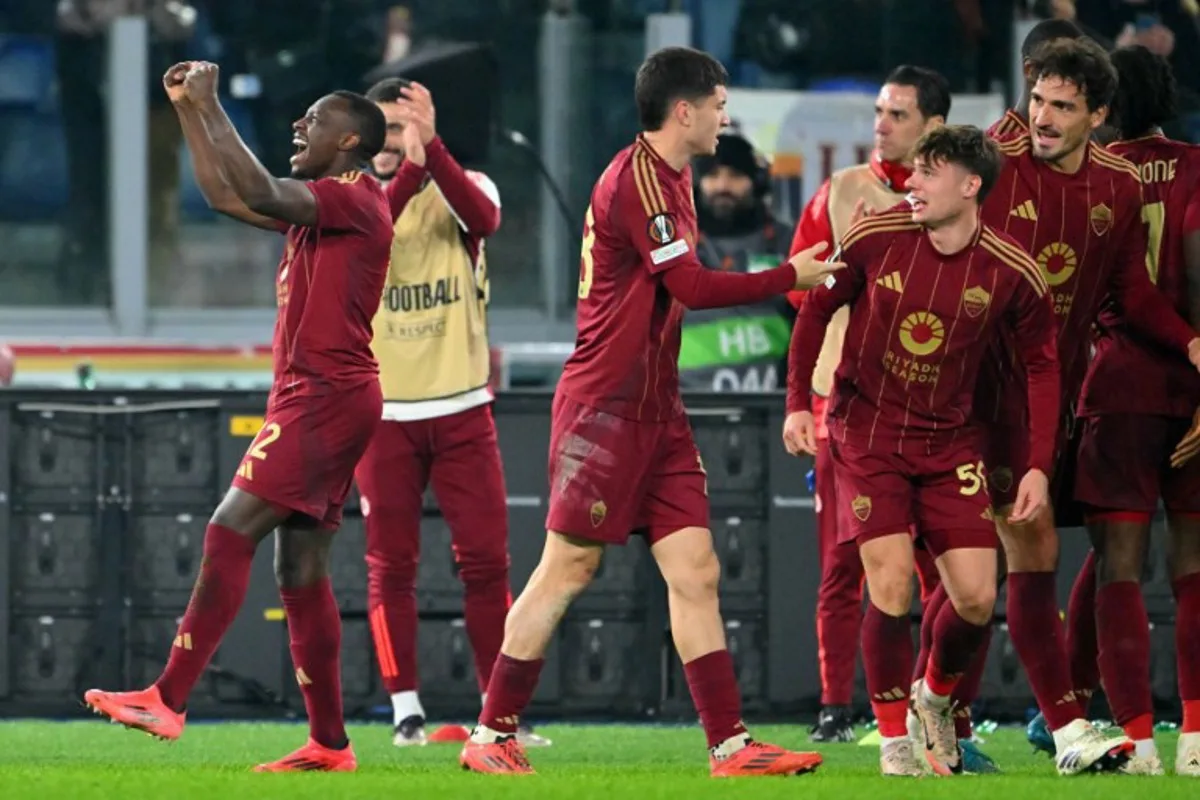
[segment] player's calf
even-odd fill
[[[1105,512],[1090,514],[1087,522],[1096,555],[1096,617],[1099,670],[1114,717],[1135,745],[1135,768],[1142,774],[1152,774],[1157,756],[1153,735],[1153,706],[1150,685],[1149,653],[1150,649],[1149,622],[1141,592],[1140,579],[1150,536],[1150,514],[1145,512]]]
[[[995,551],[981,548],[947,550],[939,559],[939,566],[944,575],[949,602],[942,604],[934,621],[931,653],[926,673],[918,687],[913,706],[921,724],[927,759],[937,774],[955,774],[962,771],[962,754],[956,730],[951,695],[986,641],[995,600],[996,566]]]
[[[557,626],[572,600],[587,586],[599,565],[603,553],[601,545],[582,541],[550,531],[538,566],[510,610],[506,621],[504,642],[491,674],[479,720],[462,752],[460,762],[465,769],[482,772],[519,773],[533,772],[516,737],[521,716],[535,691],[543,664],[544,653]]]

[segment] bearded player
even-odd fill
[[[278,268],[276,287],[279,312],[273,341],[274,379],[264,424],[242,460],[232,486],[207,525],[199,576],[163,673],[150,688],[128,693],[88,690],[84,700],[99,714],[162,739],[176,740],[184,730],[187,698],[243,603],[256,546],[272,531],[276,532],[275,568],[288,626],[292,658],[309,719],[308,744],[276,762],[257,766],[258,771],[354,771],[357,763],[344,728],[339,670],[340,617],[328,574],[329,550],[357,464],[378,423],[382,405],[378,367],[370,348],[372,324],[386,276],[392,231],[387,205],[379,185],[361,171],[384,144],[386,123],[380,110],[363,96],[344,91],[321,97],[293,127],[292,179],[273,179],[241,141],[217,99],[217,66],[195,61],[171,68],[163,82],[180,118],[201,189],[212,208],[257,227],[287,234],[286,250]]]
[[[426,744],[425,713],[418,696],[416,587],[420,545],[423,493],[431,480],[449,530],[459,577],[464,586],[465,629],[473,651],[480,692],[484,690],[499,649],[510,598],[506,491],[491,403],[487,325],[488,280],[484,241],[500,227],[500,200],[494,183],[481,173],[463,170],[437,134],[433,99],[426,87],[393,77],[377,83],[367,93],[388,119],[388,142],[373,163],[376,176],[382,180],[395,224],[388,280],[374,326],[373,349],[379,361],[384,397],[383,420],[356,471],[366,525],[370,625],[380,670],[393,707],[393,743],[397,746]]]
[[[1137,748],[1125,771],[1140,774],[1164,773],[1153,739],[1149,623],[1140,587],[1153,517],[1161,499],[1166,508],[1169,529],[1168,566],[1177,603],[1176,635],[1179,687],[1185,713],[1175,766],[1180,775],[1200,776],[1200,461],[1191,460],[1175,468],[1171,456],[1187,432],[1200,401],[1200,376],[1182,355],[1153,344],[1126,326],[1118,308],[1106,308],[1100,313],[1100,334],[1079,403],[1078,416],[1084,420],[1075,485],[1076,497],[1087,506],[1087,525],[1094,549],[1077,578],[1068,619],[1074,689],[1082,697],[1091,695],[1101,679],[1113,717]],[[1120,138],[1108,148],[1132,162],[1142,175],[1144,199],[1143,214],[1149,233],[1145,267],[1152,280],[1182,316],[1199,319],[1191,302],[1200,261],[1189,262],[1184,251],[1186,209],[1200,191],[1200,147],[1164,138],[1161,126],[1177,115],[1175,80],[1167,60],[1140,46],[1118,49],[1110,56],[1120,78],[1112,109]]]
[[[643,534],[667,584],[672,634],[707,738],[712,776],[788,775],[813,771],[822,761],[818,754],[795,753],[752,740],[742,720],[739,693],[718,605],[719,566],[708,527],[707,483],[679,393],[678,363],[682,316],[686,309],[740,306],[815,285],[840,265],[815,261],[816,246],[776,268],[758,273],[729,273],[705,268],[694,253],[697,234],[690,163],[695,156],[715,154],[719,132],[729,121],[725,112],[727,73],[712,56],[687,48],[665,48],[648,57],[636,74],[635,97],[644,134],[612,160],[594,187],[585,218],[578,293],[576,349],[567,362],[554,399],[549,460],[550,494],[546,544],[539,564],[507,617],[504,641],[487,690],[483,713],[459,759],[464,768],[478,772],[516,774],[533,772],[514,733],[534,691],[548,643],[568,605],[590,583],[607,545],[624,545],[633,531]]]
[[[947,126],[928,132],[914,147],[914,170],[908,181],[910,203],[856,224],[839,245],[847,269],[807,295],[794,329],[784,440],[789,452],[816,450],[815,424],[810,405],[811,377],[826,326],[840,306],[850,306],[849,325],[828,414],[829,446],[840,488],[841,542],[856,545],[865,569],[870,598],[861,641],[868,689],[881,736],[881,771],[886,776],[919,776],[924,772],[907,731],[908,689],[913,663],[910,615],[914,558],[913,527],[934,558],[950,599],[937,616],[928,668],[913,701],[922,723],[923,756],[938,775],[962,772],[962,756],[954,723],[951,694],[986,640],[996,596],[997,540],[984,476],[980,436],[971,422],[972,393],[989,342],[1003,332],[1012,337],[1028,375],[1030,467],[1022,477],[1013,519],[1025,521],[1045,509],[1059,397],[1053,314],[1045,282],[1032,259],[1009,238],[980,223],[978,207],[994,185],[1003,162],[995,143],[974,126]]]
[[[1148,279],[1140,177],[1136,166],[1090,141],[1091,133],[1105,121],[1118,79],[1105,50],[1088,39],[1054,41],[1039,48],[1029,61],[1034,83],[1030,100],[1030,130],[1000,144],[1006,161],[997,189],[982,206],[986,223],[1005,230],[1035,257],[1047,280],[1058,321],[1058,349],[1065,415],[1057,433],[1056,456],[1065,452],[1074,421],[1070,409],[1078,396],[1087,367],[1093,325],[1105,301],[1117,304],[1129,329],[1195,363],[1200,362],[1200,339]],[[1073,689],[1056,600],[1057,534],[1050,511],[1021,526],[1005,521],[1014,500],[1014,477],[1027,471],[1025,375],[1015,364],[1012,345],[1001,340],[982,370],[975,413],[986,430],[985,461],[1007,564],[1007,619],[1009,632],[1056,744],[1059,773],[1119,768],[1133,751],[1133,743],[1123,737],[1106,739],[1089,724]],[[1064,480],[1061,462],[1056,465],[1056,480]]]
[[[1003,117],[988,128],[988,135],[998,139],[1010,138],[1028,130],[1029,125],[1028,116],[1030,104],[1030,95],[1035,81],[1032,71],[1032,58],[1037,48],[1049,42],[1083,38],[1086,34],[1073,22],[1066,19],[1047,19],[1039,22],[1032,27],[1022,42],[1020,52],[1023,66],[1024,84],[1022,95],[1014,107],[1007,109]]]

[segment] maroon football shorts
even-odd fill
[[[281,509],[305,515],[314,519],[324,528],[334,530],[340,525],[344,503],[350,491],[355,468],[366,449],[382,415],[382,394],[377,380],[364,385],[329,396],[291,398],[278,402],[269,408],[263,426],[245,454],[232,485]]]
[[[838,480],[839,543],[857,541],[860,545],[869,540],[903,532],[914,532],[934,557],[953,549],[996,547],[998,543],[980,456],[975,445],[968,440],[931,456],[901,455],[891,452],[874,452],[830,438],[829,444]]]
[[[1200,459],[1194,459],[1177,470],[1170,466],[1170,456],[1190,427],[1191,420],[1153,415],[1122,415],[1114,414],[1087,418],[1083,423],[1075,487],[1076,495],[1090,510],[1155,513],[1160,496],[1169,512],[1200,514]]]
[[[686,415],[662,422],[631,420],[605,413],[556,393],[553,404],[548,469],[550,485],[547,528],[558,533],[606,544],[625,544],[632,533],[643,533],[651,545],[674,532],[687,527],[709,527],[709,511],[706,476]]]
[[[982,450],[987,471],[988,485],[993,507],[997,514],[1007,513],[1015,503],[1020,481],[1029,469],[1028,427],[990,424],[983,427]],[[1053,505],[1056,527],[1077,527],[1082,525],[1082,513],[1074,498],[1075,472],[1075,449],[1080,433],[1078,429],[1080,423],[1076,421],[1072,439],[1066,425],[1061,426],[1057,432],[1058,439],[1057,454],[1050,483],[1049,494]]]

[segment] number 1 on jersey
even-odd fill
[[[1148,225],[1147,240],[1146,265],[1151,283],[1157,285],[1157,281],[1160,267],[1161,249],[1165,220],[1165,204],[1162,201],[1144,204],[1141,211],[1142,221]]]
[[[585,299],[589,296],[593,278],[593,264],[592,249],[595,242],[593,207],[588,206],[585,217],[585,233],[582,240],[580,276],[578,290],[578,299]]]

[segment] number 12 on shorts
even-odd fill
[[[237,476],[247,480],[253,480],[253,465],[255,460],[265,461],[268,455],[266,451],[267,447],[278,439],[281,433],[281,428],[276,422],[267,422],[260,430],[251,444],[237,471]]]

